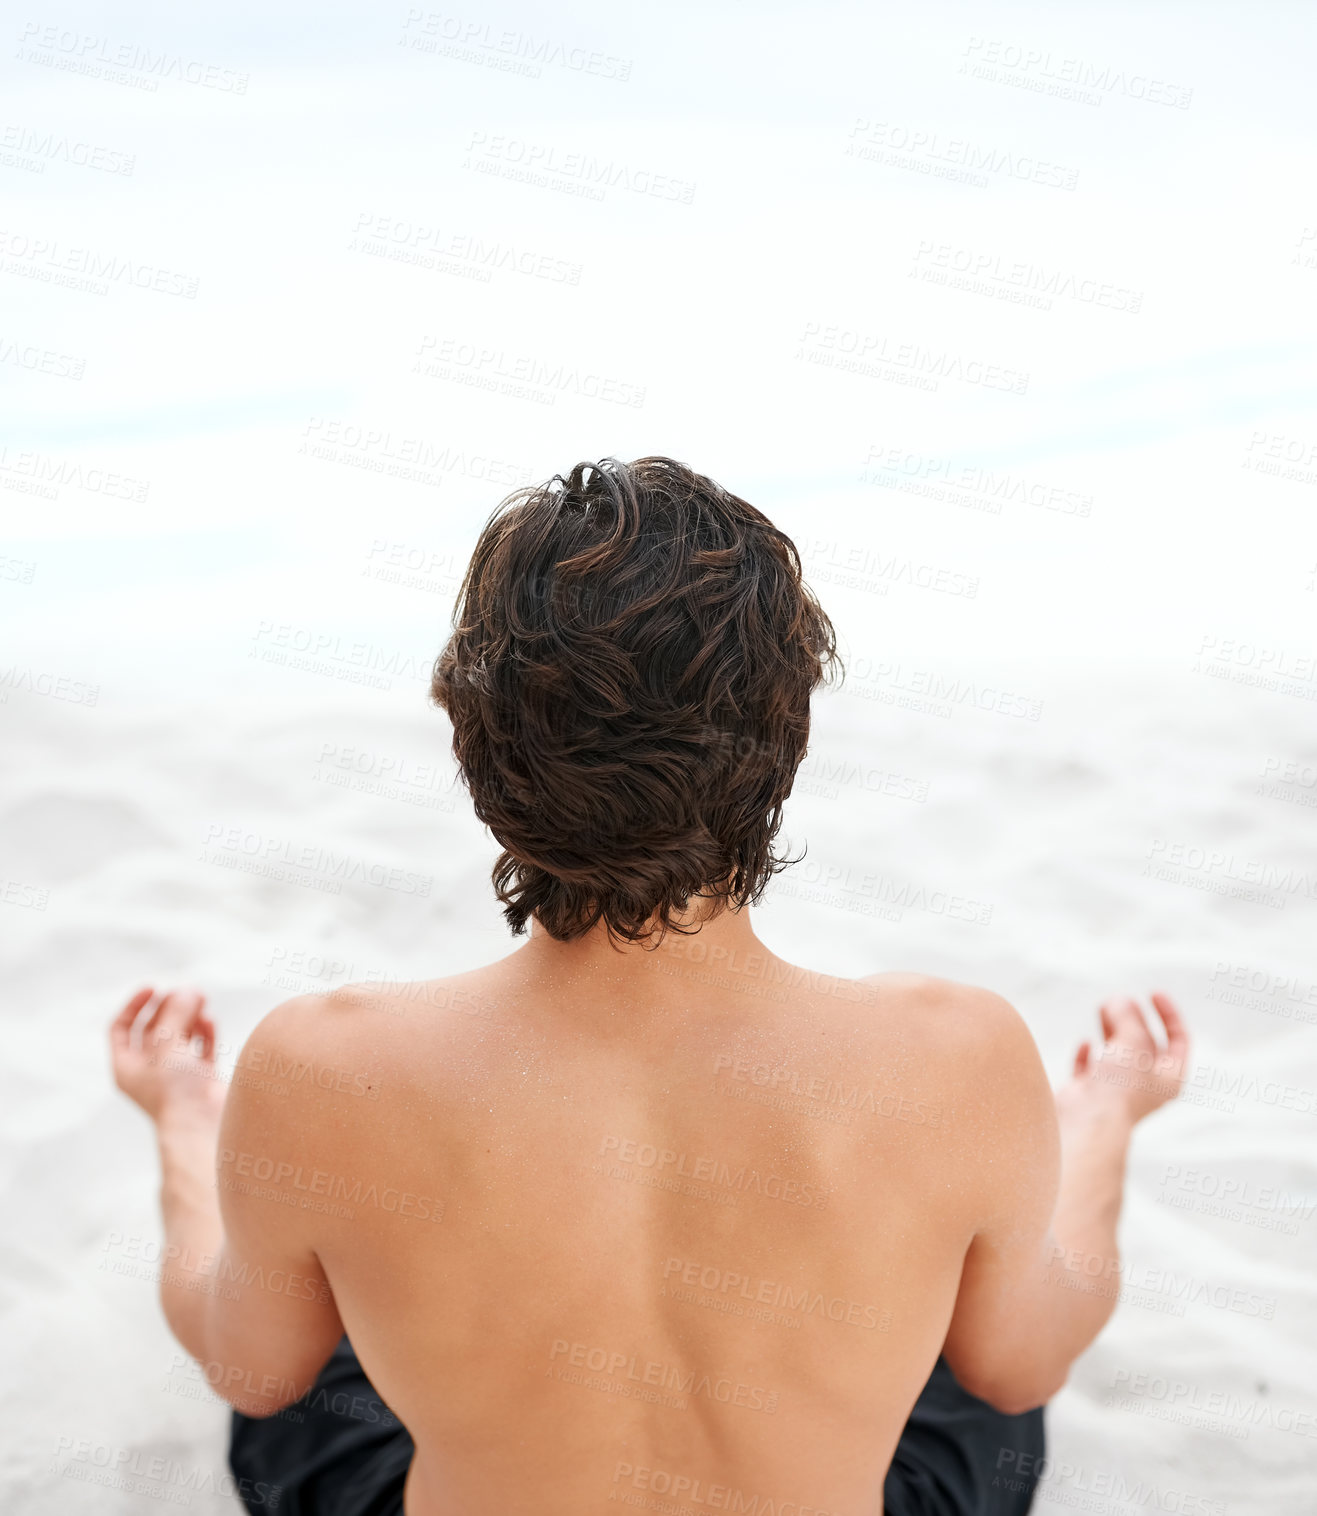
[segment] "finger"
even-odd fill
[[[1114,1009],[1117,1034],[1134,1043],[1145,1042],[1155,1048],[1156,1042],[1148,1026],[1141,1008],[1132,997],[1123,997],[1116,1004]]]
[[[1156,991],[1150,997],[1167,1034],[1167,1053],[1178,1062],[1187,1059],[1189,1048],[1189,1037],[1186,1024],[1171,997],[1164,992]]]
[[[1090,1042],[1086,1041],[1080,1044],[1075,1057],[1073,1073],[1077,1077],[1082,1077],[1088,1072],[1091,1048]]]
[[[189,1036],[191,1027],[204,1008],[204,997],[194,989],[180,989],[167,992],[144,1028],[144,1037],[159,1043]]]
[[[1115,1036],[1115,1023],[1106,1003],[1099,1008],[1099,1014],[1103,1035],[1104,1042],[1108,1042]]]
[[[205,995],[198,991],[192,991],[196,996],[195,1009],[177,1035],[180,1042],[191,1052],[198,1039],[202,1044],[202,1058],[212,1062],[215,1032],[214,1024],[205,1013]]]
[[[129,1047],[134,1025],[141,1010],[151,999],[154,992],[152,988],[147,987],[138,991],[128,1000],[112,1022],[110,1032],[113,1046],[117,1049]]]

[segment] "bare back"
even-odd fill
[[[973,1046],[956,986],[901,974],[823,983],[768,956],[732,974],[697,973],[677,952],[652,954],[642,970],[545,973],[533,943],[488,968],[450,980],[343,991],[294,1013],[284,1040],[311,1043],[320,1073],[268,1108],[256,1153],[225,1154],[226,1207],[245,1206],[317,1259],[367,1374],[417,1442],[406,1502],[410,1516],[519,1512],[579,1516],[617,1501],[727,1502],[728,1509],[792,1508],[819,1513],[877,1511],[894,1444],[948,1332],[990,1148],[974,1093]],[[290,1200],[267,1206],[248,1182],[276,1159]]]

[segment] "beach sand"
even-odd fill
[[[1021,1008],[1058,1080],[1105,995],[1164,987],[1179,998],[1196,1036],[1195,1072],[1185,1098],[1136,1132],[1122,1232],[1127,1297],[1050,1411],[1052,1460],[1036,1510],[1279,1516],[1311,1511],[1317,1482],[1317,969],[1313,957],[1317,750],[1309,698],[1247,685],[1224,667],[1172,677],[1041,669],[1004,713],[981,687],[929,703],[912,683],[863,679],[817,699],[815,737],[784,830],[806,857],[771,886],[756,926],[775,951],[816,970],[852,974],[906,967],[990,985]],[[455,973],[512,948],[487,882],[495,849],[451,780],[447,722],[420,699],[385,700],[327,685],[322,695],[131,710],[76,705],[15,690],[4,707],[4,971],[7,1030],[2,1089],[4,1216],[2,1505],[13,1516],[139,1513],[157,1500],[203,1514],[236,1509],[225,1476],[226,1411],[168,1335],[155,1297],[160,1233],[151,1129],[109,1083],[104,1025],[128,992],[142,983],[204,987],[229,1057],[260,1016],[287,995],[356,979]],[[271,859],[315,858],[274,877]]]

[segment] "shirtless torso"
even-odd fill
[[[788,860],[772,850],[797,767],[809,746],[809,698],[836,662],[836,631],[802,580],[799,550],[762,512],[676,459],[588,462],[507,498],[482,529],[429,690],[452,724],[452,750],[477,814],[501,847],[490,874],[507,926],[532,938],[489,968],[423,983],[350,987],[280,1005],[252,1033],[226,1091],[201,992],[138,990],[110,1026],[116,1081],[156,1122],[168,1257],[160,1298],[172,1330],[218,1391],[251,1421],[289,1409],[354,1345],[353,1383],[375,1387],[415,1441],[394,1440],[409,1516],[582,1516],[628,1498],[761,1516],[878,1512],[895,1449],[895,1492],[936,1461],[955,1463],[965,1439],[905,1469],[907,1418],[918,1441],[922,1389],[990,1429],[964,1483],[974,1508],[1008,1448],[999,1422],[1032,1422],[1111,1313],[1120,1283],[1115,1234],[1133,1125],[1180,1089],[1188,1047],[1182,1019],[1164,993],[1152,997],[1168,1039],[1163,1047],[1130,996],[1113,998],[1055,1098],[1022,1018],[994,993],[912,974],[834,981],[791,968],[757,940],[747,909]],[[613,944],[605,924],[632,935],[671,924],[660,949]]]
[[[744,918],[727,918],[655,952],[556,942],[544,933],[485,970],[422,984],[358,987],[281,1006],[252,1037],[230,1095],[220,1139],[221,1206],[235,1266],[281,1268],[329,1288],[308,1302],[309,1283],[262,1300],[231,1356],[248,1363],[253,1331],[281,1364],[302,1353],[308,1380],[345,1328],[370,1378],[417,1443],[406,1496],[409,1516],[517,1512],[580,1516],[637,1489],[725,1488],[822,1512],[880,1511],[883,1478],[905,1420],[945,1342],[952,1366],[973,1373],[994,1315],[958,1298],[969,1244],[994,1216],[1009,1213],[1038,1259],[1055,1191],[1055,1115],[1032,1041],[1009,1005],[984,991],[907,974],[838,981],[792,968],[761,947]]]

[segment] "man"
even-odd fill
[[[809,731],[809,697],[836,657],[832,626],[802,582],[796,549],[760,512],[672,459],[590,463],[505,501],[479,539],[432,685],[477,812],[503,847],[492,880],[521,948],[486,969],[412,985],[361,985],[286,1002],[263,1020],[244,1048],[226,1101],[214,1073],[214,1031],[199,993],[135,994],[111,1030],[117,1082],[156,1119],[169,1257],[161,1295],[171,1328],[235,1411],[231,1461],[245,1491],[278,1491],[279,1512],[579,1516],[619,1502],[651,1509],[784,1516],[1027,1511],[1043,1454],[1042,1410],[1110,1314],[1119,1284],[1115,1231],[1132,1126],[1179,1091],[1188,1049],[1182,1020],[1166,995],[1151,997],[1168,1037],[1161,1046],[1131,998],[1104,1005],[1100,1047],[1080,1046],[1071,1081],[1053,1097],[1025,1023],[997,994],[912,973],[826,979],[782,962],[756,939],[748,909],[783,862],[772,847]]]

